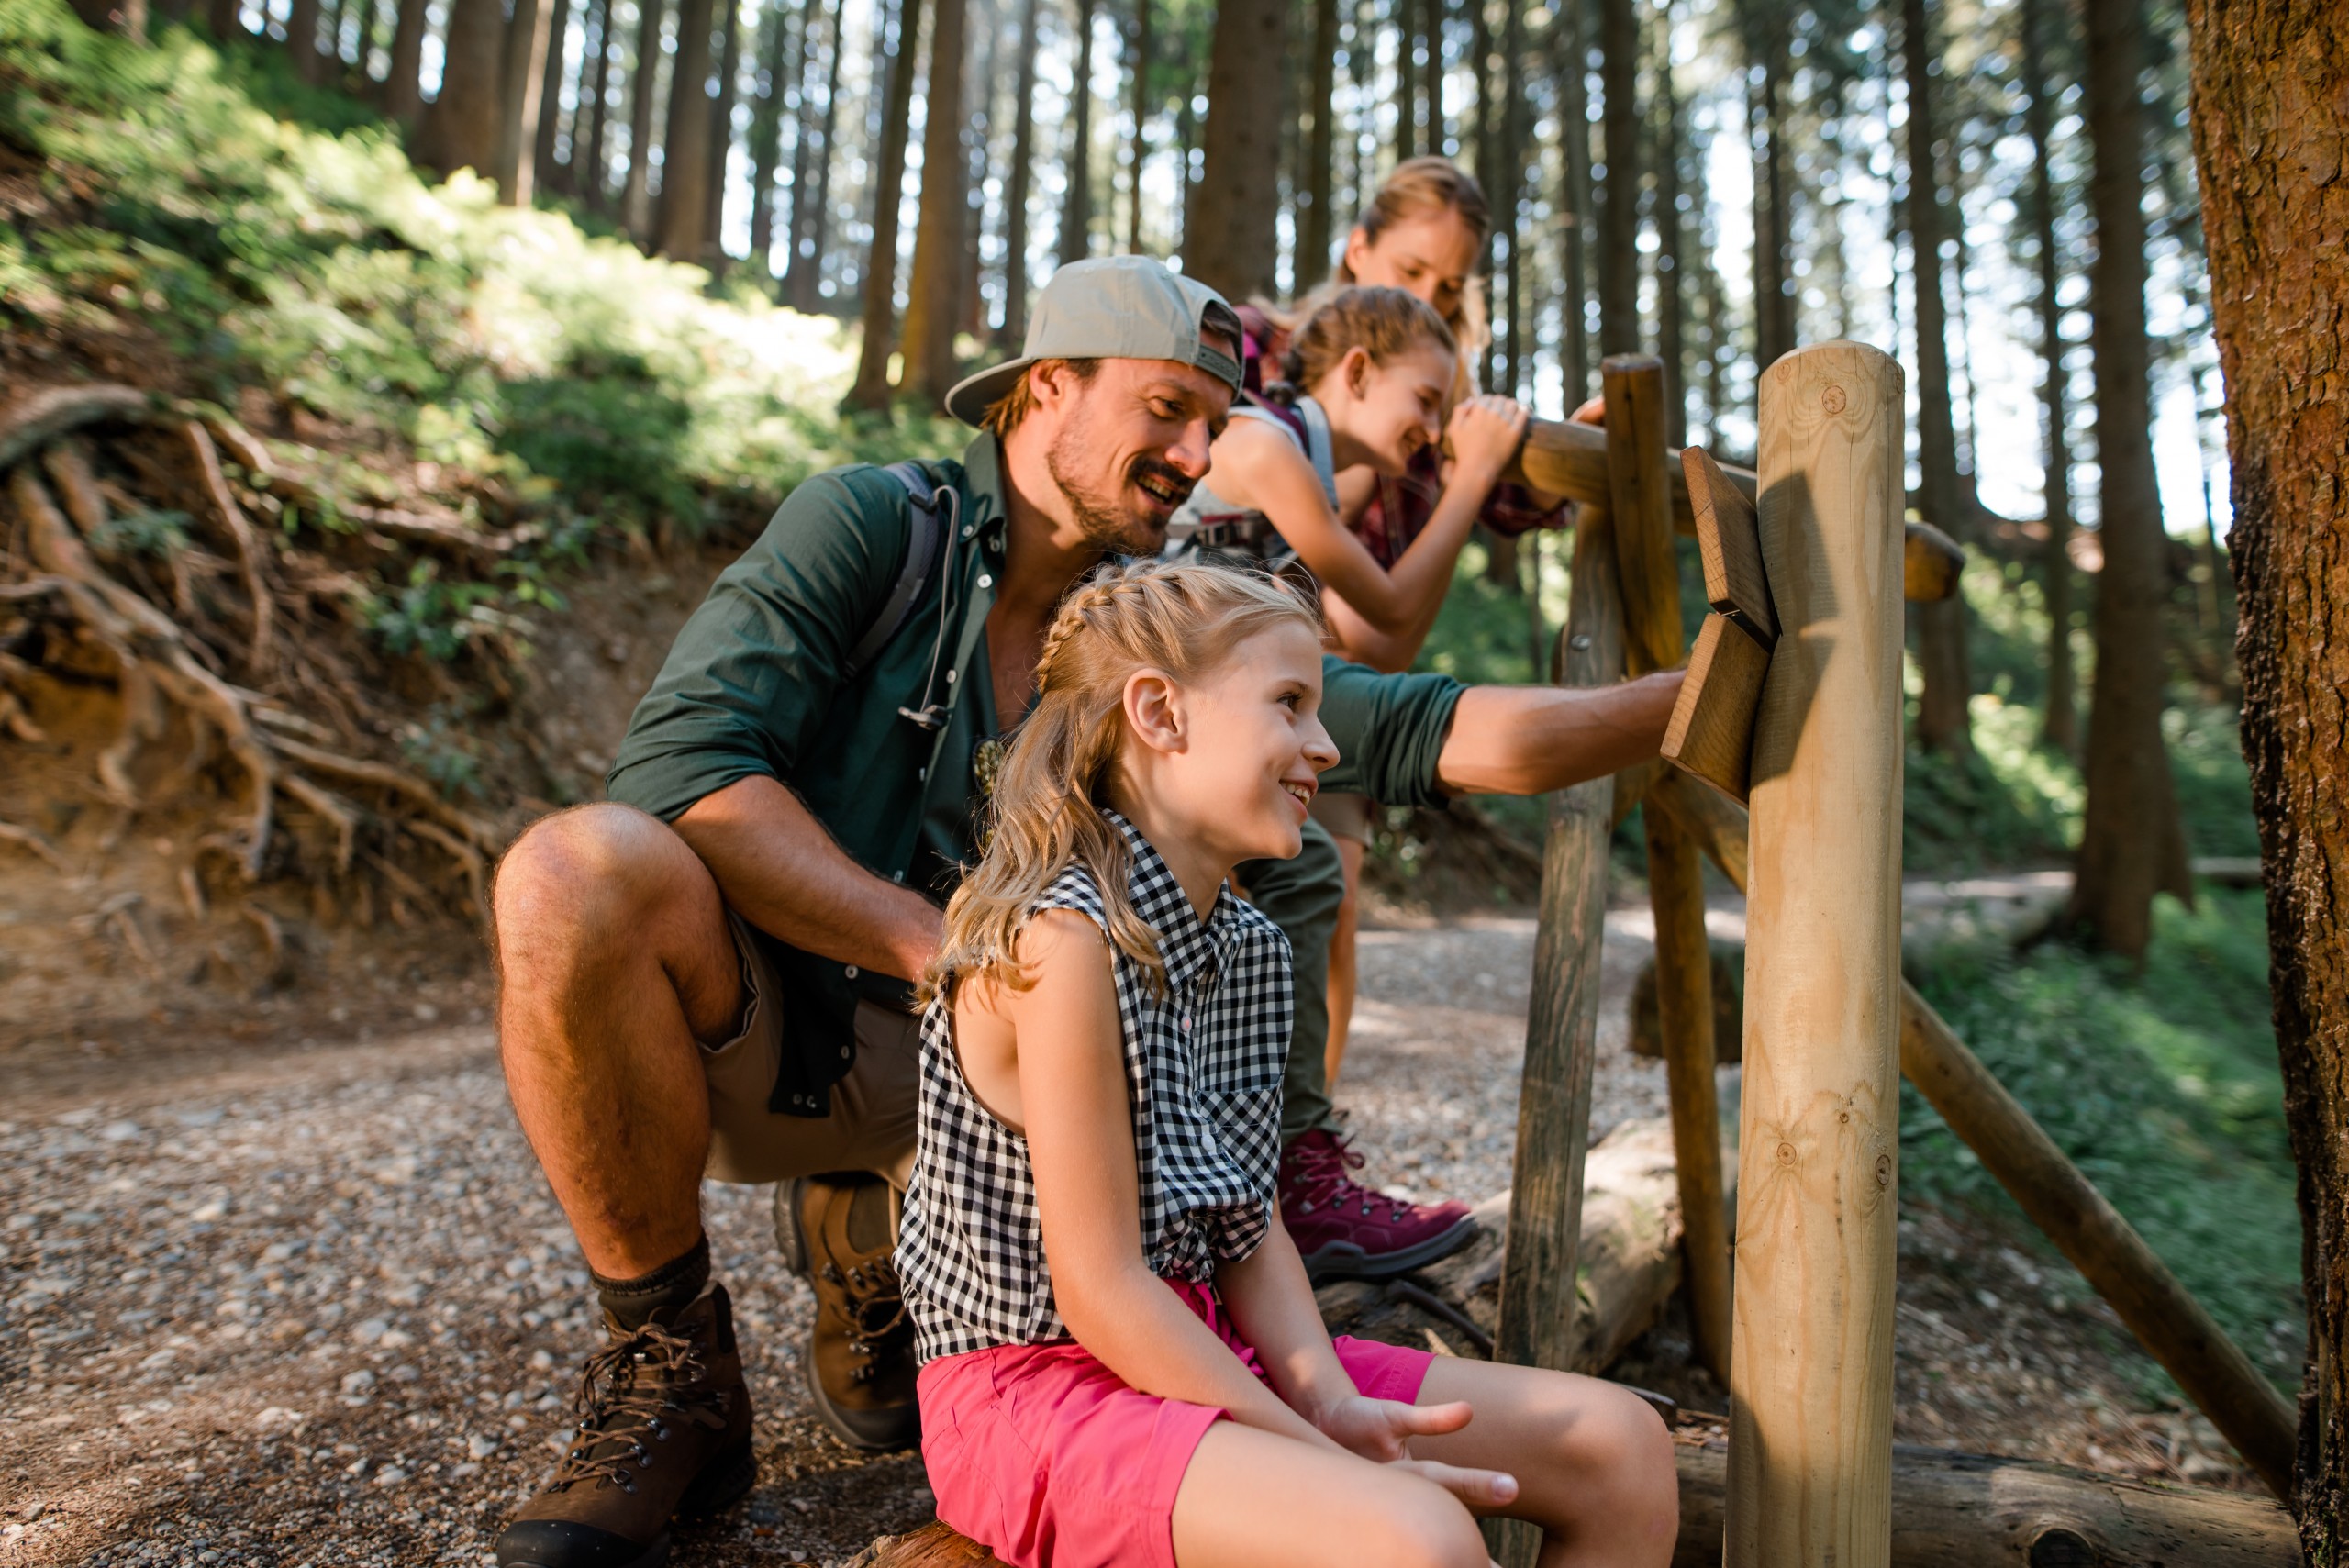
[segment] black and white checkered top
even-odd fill
[[[1247,1258],[1265,1237],[1275,1201],[1280,1095],[1293,1007],[1289,943],[1272,921],[1223,888],[1204,926],[1159,854],[1132,825],[1110,812],[1130,850],[1130,896],[1140,917],[1157,931],[1168,990],[1154,995],[1143,966],[1110,946],[1139,1177],[1139,1230],[1147,1264],[1159,1277],[1208,1283],[1218,1262]],[[1053,1302],[1027,1141],[984,1108],[962,1073],[948,1008],[933,1000],[922,1023],[918,1151],[904,1207],[896,1260],[922,1362],[985,1348],[1069,1339]],[[1033,906],[1077,910],[1108,930],[1102,896],[1090,872],[1071,865]]]

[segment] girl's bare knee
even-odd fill
[[[1399,1474],[1373,1529],[1380,1541],[1378,1553],[1366,1561],[1377,1568],[1485,1568],[1490,1561],[1475,1519],[1457,1498],[1441,1487],[1413,1476]]]
[[[1614,1385],[1602,1385],[1603,1393],[1585,1418],[1569,1429],[1562,1460],[1571,1470],[1594,1479],[1598,1507],[1631,1538],[1657,1534],[1668,1544],[1677,1533],[1678,1491],[1675,1446],[1664,1420],[1643,1398]]]

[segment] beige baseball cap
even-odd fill
[[[1239,359],[1202,340],[1202,332],[1214,331],[1237,346],[1244,337],[1238,315],[1218,292],[1148,256],[1123,255],[1078,261],[1063,266],[1052,276],[1035,302],[1021,356],[968,377],[947,393],[944,406],[951,416],[974,426],[1031,364],[1042,360],[1120,358],[1171,361],[1198,367],[1238,392],[1243,374]]]

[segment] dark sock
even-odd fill
[[[683,1254],[640,1276],[625,1280],[612,1280],[590,1271],[601,1305],[624,1329],[641,1328],[659,1310],[685,1307],[697,1298],[710,1279],[711,1268],[709,1245],[705,1235]]]

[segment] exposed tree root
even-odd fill
[[[48,387],[22,396],[0,413],[0,471],[10,467],[60,436],[83,427],[108,420],[142,420],[155,417],[160,401],[151,394],[121,384]]]
[[[0,819],[0,842],[17,845],[43,861],[62,875],[73,875],[72,863],[41,835],[34,830]]]
[[[265,673],[273,662],[273,600],[266,579],[264,547],[230,492],[213,441],[203,424],[192,419],[181,423],[180,431],[195,459],[206,495],[234,541],[251,611],[251,639],[247,656],[247,669],[256,676]]]

